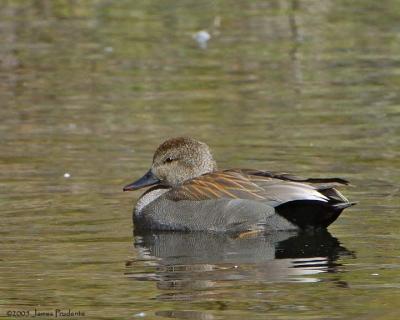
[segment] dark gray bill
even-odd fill
[[[156,177],[154,176],[150,169],[145,175],[136,181],[130,184],[126,185],[123,189],[123,191],[129,191],[136,190],[159,183],[161,181]]]

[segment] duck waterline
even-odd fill
[[[249,169],[236,169],[218,170],[209,147],[204,143],[188,137],[180,137],[167,140],[160,145],[155,152],[150,170],[141,178],[123,188],[124,192],[150,187],[138,200],[133,213],[135,228],[143,230],[205,231],[218,232],[240,232],[256,230],[274,231],[325,228],[337,219],[344,209],[353,205],[335,188],[339,185],[347,185],[349,181],[339,178],[305,178],[283,173]]]

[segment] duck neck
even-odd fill
[[[159,197],[166,192],[170,190],[170,187],[162,186],[163,185],[158,185],[149,189],[141,196],[137,202],[135,209],[135,215],[138,216],[142,214],[144,208]]]

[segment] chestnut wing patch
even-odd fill
[[[178,187],[171,190],[168,194],[168,198],[175,201],[184,200],[206,200],[226,198],[231,199],[249,199],[262,201],[266,199],[263,195],[264,189],[251,181],[249,176],[238,171],[234,170],[226,170],[204,175],[191,180]],[[271,178],[259,177],[262,179],[269,179]]]
[[[335,202],[342,201],[348,201],[334,188],[335,185],[348,184],[348,181],[338,178],[304,178],[291,175],[284,173],[279,173],[247,169],[229,169],[208,174],[195,178],[178,187],[174,188],[165,194],[167,198],[174,201],[187,200],[236,199],[245,199],[266,202],[273,206],[295,200],[304,200],[331,201]]]

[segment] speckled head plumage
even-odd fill
[[[201,175],[215,171],[217,167],[210,150],[208,146],[204,143],[188,137],[178,137],[167,140],[160,145],[155,152],[151,169],[152,173],[160,180],[162,184],[169,186],[177,186],[187,180],[192,179]]]
[[[179,185],[186,181],[217,170],[217,167],[210,150],[208,146],[204,143],[188,137],[176,137],[165,141],[155,151],[151,168],[142,178],[124,187],[124,191],[135,190],[148,186],[156,184],[169,187],[174,187]]]

